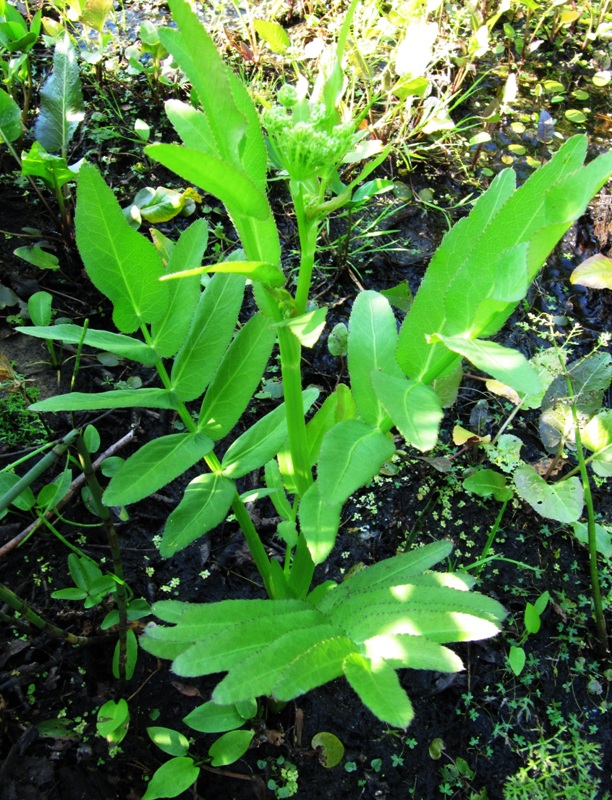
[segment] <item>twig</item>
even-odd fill
[[[43,523],[43,519],[51,519],[55,514],[55,512],[63,507],[73,498],[75,494],[84,484],[86,479],[84,474],[79,474],[71,484],[66,494],[58,504],[46,514],[44,518],[38,519],[6,543],[0,549],[0,558],[12,551],[16,547],[25,539],[39,528]],[[134,430],[130,430],[126,435],[112,445],[93,462],[93,469],[97,470],[105,459],[113,455],[126,445],[130,441],[134,438]]]

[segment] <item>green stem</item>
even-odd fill
[[[120,680],[126,680],[127,640],[127,608],[128,604],[127,589],[125,584],[122,555],[118,536],[112,521],[110,510],[104,504],[102,500],[103,491],[98,481],[92,464],[90,454],[81,435],[76,440],[79,459],[91,496],[92,505],[96,513],[102,520],[110,547],[114,573],[117,577],[115,593],[119,620],[118,632],[119,636],[119,647],[118,670]]]
[[[68,448],[78,434],[77,430],[71,431],[54,447],[12,487],[0,498],[0,511],[6,509],[11,503],[16,498],[35,480],[43,474]]]
[[[479,565],[476,570],[476,575],[479,575],[481,571],[491,547],[499,529],[508,503],[512,494],[507,499],[503,501],[501,508],[495,521],[490,531],[479,560]]]
[[[232,510],[245,537],[251,555],[269,596],[272,596],[272,589],[270,560],[246,507],[237,490],[232,501]],[[197,425],[184,403],[179,400],[177,412],[187,431],[197,433]],[[222,468],[218,458],[213,451],[203,458],[211,472],[218,474],[222,473]],[[164,387],[171,391],[172,387],[171,379],[162,361],[160,359],[155,366]],[[148,329],[143,325],[141,330],[146,341],[151,344],[151,339]]]
[[[296,213],[301,254],[297,288],[295,298],[297,316],[304,314],[307,308],[314,265],[317,240],[319,229],[319,218],[309,219],[307,213],[303,189],[298,185],[292,192]]]
[[[88,645],[91,641],[88,637],[78,636],[68,632],[49,622],[34,611],[26,602],[22,600],[7,587],[0,583],[0,600],[5,603],[17,612],[25,619],[37,627],[44,633],[63,640],[71,644],[78,645]]]

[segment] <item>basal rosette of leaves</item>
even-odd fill
[[[145,650],[159,657],[173,659],[172,670],[185,678],[227,671],[213,693],[213,701],[227,706],[264,694],[286,702],[343,675],[366,706],[380,719],[395,727],[406,728],[414,716],[412,705],[395,671],[403,667],[451,672],[463,670],[461,659],[444,643],[484,639],[496,634],[507,612],[497,601],[470,591],[475,581],[467,575],[433,572],[428,569],[449,555],[452,545],[444,540],[380,562],[339,584],[330,581],[315,588],[304,600],[228,600],[205,605],[165,600],[154,605],[154,614],[168,626],[149,624],[140,642]]]

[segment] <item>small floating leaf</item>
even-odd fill
[[[332,768],[339,764],[344,755],[344,746],[338,737],[329,732],[319,732],[312,738],[311,743],[312,748],[318,751],[318,758],[321,765],[327,768]]]
[[[570,121],[577,124],[583,124],[586,120],[586,115],[578,109],[569,109],[565,111],[565,117]]]

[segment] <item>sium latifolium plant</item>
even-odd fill
[[[257,113],[243,84],[227,69],[199,21],[184,0],[171,0],[176,29],[162,28],[158,36],[191,81],[196,106],[170,99],[165,109],[183,143],[149,145],[147,154],[224,203],[240,237],[244,251],[223,263],[200,267],[208,233],[203,220],[193,223],[174,244],[156,235],[157,248],[127,224],[114,197],[94,167],[85,165],[80,172],[76,218],[77,242],[90,279],[114,303],[113,321],[121,333],[87,330],[84,341],[156,369],[162,386],[93,394],[72,393],[36,404],[38,411],[79,411],[140,406],[175,410],[186,430],[150,441],[126,461],[103,494],[106,506],[120,506],[140,501],[199,462],[205,465],[167,521],[159,550],[168,558],[214,528],[231,510],[242,529],[269,598],[201,604],[162,600],[152,609],[162,624],[150,625],[140,644],[155,655],[173,660],[172,670],[185,677],[226,671],[207,707],[243,723],[244,704],[263,694],[286,701],[343,674],[372,713],[393,726],[407,727],[414,712],[394,670],[401,667],[457,671],[462,661],[443,643],[494,636],[506,612],[497,602],[471,591],[474,581],[470,576],[429,571],[449,554],[452,544],[442,540],[368,567],[339,585],[332,581],[312,586],[315,567],[325,561],[334,546],[345,501],[373,478],[395,451],[393,429],[421,452],[435,446],[443,406],[460,381],[462,358],[521,391],[536,391],[540,379],[520,353],[482,339],[496,333],[524,295],[546,256],[612,171],[612,155],[605,155],[583,168],[587,141],[576,136],[517,192],[514,173],[506,169],[443,242],[399,331],[389,302],[375,291],[362,292],[353,304],[348,339],[350,386],[342,384],[306,419],[320,392],[301,386],[301,348],[313,346],[325,324],[325,308],[312,305],[310,289],[318,229],[326,214],[348,202],[356,185],[387,153],[381,154],[345,186],[337,176],[344,163],[357,161],[368,149],[337,111],[343,85],[341,63],[354,3],[342,31],[335,56],[309,96],[303,85],[281,90],[279,105],[263,115],[272,159],[287,175],[298,222],[301,256],[295,290],[282,272],[279,236],[266,194],[267,152]],[[222,442],[239,421],[258,386],[276,340],[280,350],[284,403],[245,430],[226,450]],[[286,547],[283,562],[270,558],[244,503],[268,495],[281,519],[276,533]],[[192,784],[200,766],[183,749],[163,768],[174,790]],[[21,329],[34,336],[79,342],[84,332],[74,325]],[[237,323],[247,277],[251,281],[259,309],[244,326]],[[231,731],[224,744],[233,761],[247,749],[255,732]],[[263,467],[263,487],[241,496],[238,479]],[[169,782],[151,784],[146,800],[165,795]],[[226,755],[214,752],[213,763],[229,763]],[[201,273],[215,273],[202,289]],[[187,404],[199,405],[195,417]]]

